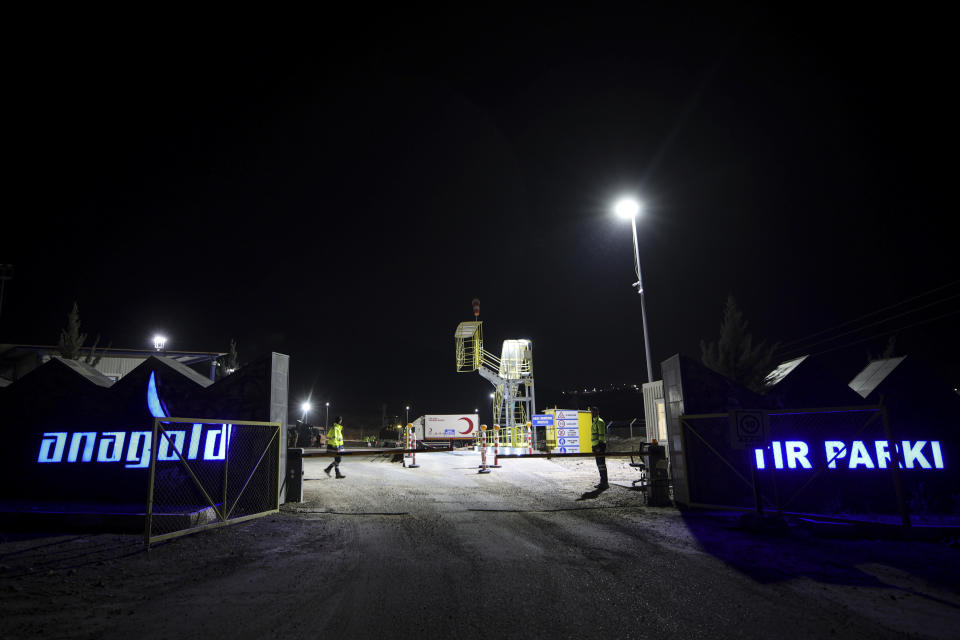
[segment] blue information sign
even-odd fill
[[[534,415],[532,418],[532,426],[553,426],[554,422],[554,416],[550,414],[542,414],[540,415]]]

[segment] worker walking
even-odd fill
[[[606,429],[605,422],[599,415],[599,409],[595,406],[590,407],[592,421],[591,426],[591,443],[595,456],[600,478],[600,482],[595,488],[602,490],[609,487],[605,461],[606,441]]]
[[[329,477],[332,468],[335,468],[337,480],[345,478],[340,469],[341,456],[338,454],[344,451],[344,440],[343,435],[342,416],[337,416],[332,427],[327,434],[327,439],[328,451],[335,451],[338,455],[335,456],[333,461],[324,470]]]

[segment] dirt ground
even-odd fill
[[[645,506],[642,494],[628,488],[636,473],[622,460],[610,461],[612,488],[600,493],[590,492],[598,478],[593,460],[502,460],[502,468],[484,476],[477,473],[478,455],[469,451],[419,454],[417,470],[375,455],[344,458],[345,480],[330,479],[322,471],[326,458],[306,459],[305,502],[285,505],[279,514],[170,541],[145,553],[140,535],[3,533],[0,542],[0,638],[158,638],[183,637],[278,638],[664,638],[904,638],[955,638],[960,617],[960,557],[955,544],[821,539],[796,526],[778,537],[740,530],[734,517],[722,514],[695,514]]]

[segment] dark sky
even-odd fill
[[[654,362],[679,352],[698,357],[700,339],[716,339],[725,296],[735,295],[757,339],[793,341],[943,286],[939,291],[850,325],[859,332],[815,346],[862,361],[888,338],[862,339],[896,329],[898,350],[919,356],[957,377],[956,314],[960,292],[952,191],[957,137],[954,57],[942,15],[874,13],[583,9],[548,8],[537,14],[495,13],[293,16],[239,26],[178,17],[167,23],[79,15],[41,26],[26,21],[7,84],[12,192],[2,223],[2,262],[17,265],[3,301],[0,342],[54,344],[73,301],[79,302],[84,329],[119,347],[145,347],[156,330],[166,333],[174,350],[224,350],[236,338],[242,361],[272,350],[291,355],[291,404],[310,393],[350,418],[412,403],[415,413],[457,412],[483,406],[490,388],[478,375],[455,374],[453,331],[479,297],[489,351],[506,338],[531,337],[540,391],[645,380],[639,299],[633,291],[630,226],[609,214],[612,200],[625,191],[641,196],[648,208],[638,227]]]

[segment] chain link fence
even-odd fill
[[[154,420],[151,454],[145,533],[145,545],[211,528],[231,524],[277,512],[279,508],[281,427],[279,423],[180,418],[164,418]]]

